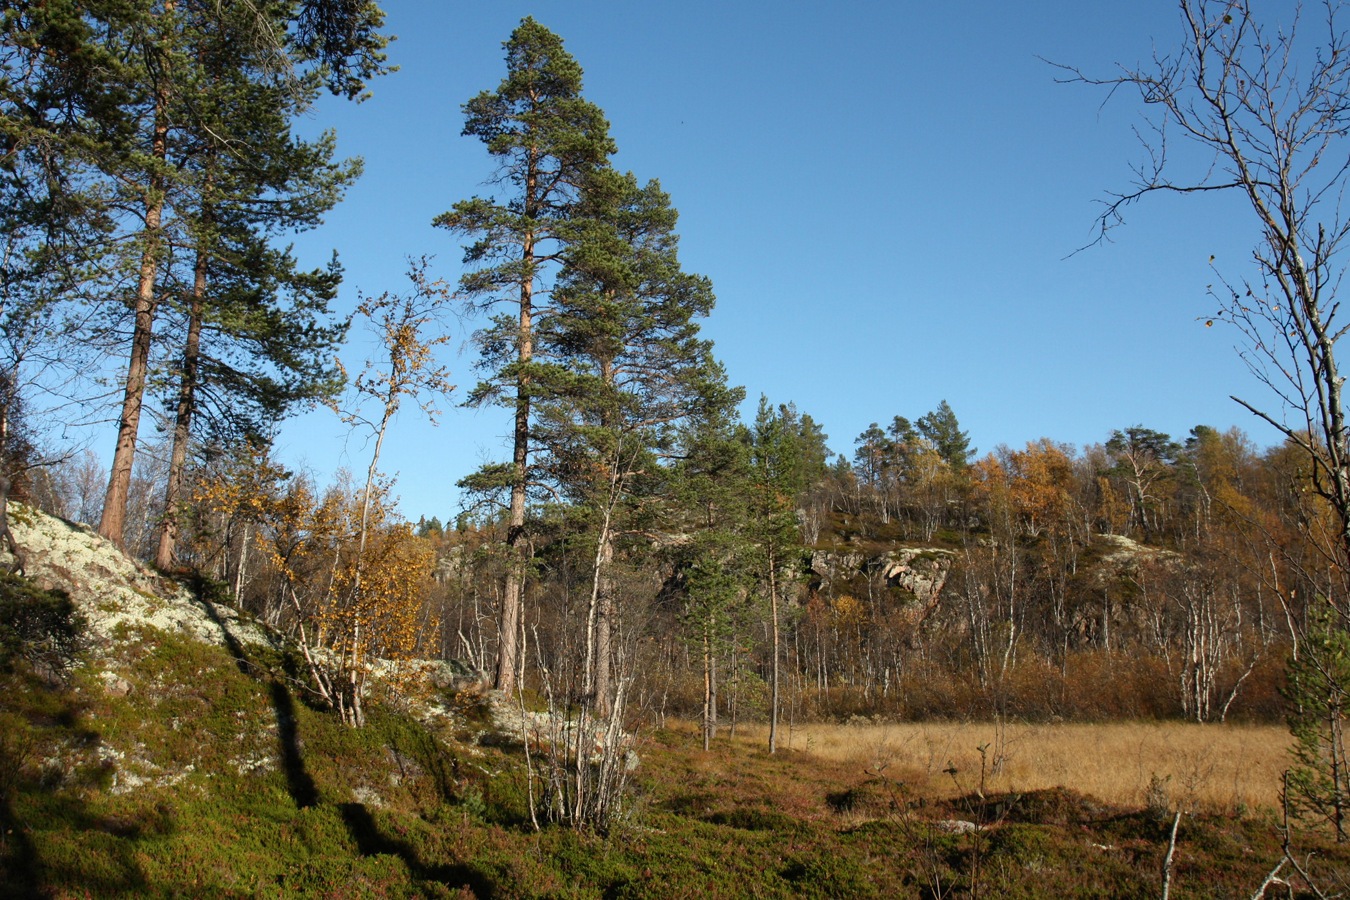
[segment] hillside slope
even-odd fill
[[[441,697],[444,714],[414,716],[406,699],[377,690],[365,729],[346,729],[333,715],[307,705],[300,662],[281,640],[227,608],[130,563],[86,529],[22,511],[16,531],[35,581],[68,592],[90,620],[91,648],[65,678],[14,662],[0,669],[0,896],[24,898],[129,897],[640,897],[1154,896],[1168,824],[1155,811],[1115,809],[1065,790],[941,799],[916,797],[900,778],[791,750],[776,755],[725,739],[705,754],[694,731],[676,728],[647,735],[637,785],[613,834],[601,836],[536,820],[541,792],[559,788],[536,776],[520,746],[490,726],[490,703],[473,691]],[[1177,850],[1176,896],[1248,896],[1280,855],[1279,834],[1263,817],[1187,816]],[[1301,848],[1317,851],[1314,871],[1333,885],[1350,871],[1346,848],[1301,835]],[[0,577],[0,597],[19,583]]]
[[[162,576],[127,557],[86,525],[71,523],[22,506],[11,507],[12,531],[24,554],[25,574],[43,589],[65,591],[87,619],[90,633],[102,645],[111,642],[123,627],[149,627],[185,635],[226,648],[233,642],[246,646],[276,646],[275,639],[257,624],[242,618],[231,606],[206,600],[180,584]]]
[[[0,851],[3,896],[166,895],[234,896],[324,894],[350,883],[394,885],[420,895],[423,880],[439,888],[476,882],[473,873],[428,872],[380,828],[378,815],[426,823],[455,803],[468,782],[459,772],[470,759],[477,775],[506,765],[502,752],[474,746],[489,725],[480,708],[460,706],[453,715],[443,703],[433,729],[377,701],[368,728],[355,732],[307,705],[299,660],[281,638],[236,612],[130,561],[89,529],[19,507],[13,528],[31,580],[43,589],[66,592],[87,622],[88,650],[65,680],[20,667],[9,673],[0,706],[0,820],[6,832]]]

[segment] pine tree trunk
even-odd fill
[[[612,656],[613,622],[615,611],[610,581],[607,570],[613,556],[613,543],[607,512],[597,552],[593,586],[592,604],[594,613],[593,661],[589,677],[595,715],[602,718],[609,715],[611,708],[610,698],[613,661]]]
[[[22,575],[24,568],[24,558],[10,529],[8,515],[8,500],[12,485],[9,476],[13,462],[8,455],[10,431],[10,411],[14,396],[13,379],[4,377],[0,385],[3,395],[0,399],[0,538],[13,557],[10,570]]]
[[[711,617],[704,623],[703,646],[704,693],[703,728],[703,747],[705,751],[709,750],[716,735],[717,725],[718,705],[715,658],[712,629],[713,623]]]
[[[208,257],[204,249],[199,248],[195,267],[193,292],[189,306],[189,325],[184,351],[180,387],[176,410],[170,462],[165,493],[163,518],[156,557],[156,566],[162,570],[170,570],[174,566],[177,540],[180,529],[180,498],[195,405],[195,391],[200,361],[200,342],[202,327],[202,309],[206,288]]]
[[[135,300],[132,345],[125,382],[124,398],[118,425],[118,435],[98,533],[123,548],[129,492],[149,362],[156,302],[155,291],[162,237],[161,232],[165,186],[162,168],[167,157],[169,85],[163,79],[156,88],[151,149],[152,169],[148,179],[144,203],[145,219],[144,238]],[[176,0],[166,0],[164,14],[171,17]],[[167,79],[167,72],[159,72],[159,78]]]
[[[737,653],[737,645],[733,635],[730,651],[730,669],[728,682],[730,694],[728,701],[728,710],[730,718],[729,729],[729,738],[734,742],[738,720],[738,702],[740,694],[740,660]]]
[[[528,269],[520,287],[517,360],[521,367],[516,383],[510,515],[507,538],[508,559],[499,636],[499,653],[495,687],[500,691],[509,692],[515,689],[519,662],[519,632],[523,605],[524,575],[521,551],[524,537],[530,427],[530,399],[531,381],[527,368],[533,357],[533,271]],[[537,156],[532,152],[526,175],[524,211],[527,216],[534,215],[538,191]],[[535,234],[527,231],[522,244],[522,260],[528,268],[533,264],[535,253]]]
[[[124,399],[118,425],[117,441],[99,529],[99,533],[119,547],[123,547],[129,492],[150,356],[154,315],[156,306],[155,287],[158,264],[159,231],[163,207],[160,191],[163,182],[156,176],[152,181],[149,201],[146,208],[146,248],[143,252],[136,298],[132,348],[125,381]],[[161,129],[157,126],[156,147],[163,149]]]
[[[518,637],[523,606],[524,578],[522,552],[525,526],[530,404],[528,393],[530,379],[522,374],[518,382],[514,435],[510,515],[507,538],[507,571],[503,596],[496,687],[500,691],[509,692],[515,689],[519,650]],[[518,360],[526,364],[532,356],[532,345],[529,338],[531,285],[521,287],[521,341]]]
[[[622,490],[622,455],[617,449],[608,476],[607,494],[593,563],[592,590],[588,612],[587,629],[586,665],[584,673],[585,687],[598,717],[608,716],[611,711],[610,697],[613,665],[613,634],[616,612],[609,569],[613,559],[613,514]],[[612,423],[606,421],[603,427],[612,428]],[[608,383],[608,367],[604,367]]]

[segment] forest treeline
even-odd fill
[[[338,259],[303,265],[284,242],[291,232],[317,226],[361,172],[360,161],[339,159],[332,133],[304,140],[292,128],[324,91],[355,101],[386,68],[382,10],[371,1],[53,0],[0,8],[0,475],[0,512],[7,493],[96,526],[106,538],[166,571],[199,574],[300,644],[313,697],[358,727],[376,661],[455,656],[480,669],[492,686],[614,731],[638,716],[698,716],[706,740],[746,719],[767,720],[772,751],[784,718],[870,716],[1290,718],[1302,750],[1310,802],[1350,806],[1344,740],[1350,540],[1350,441],[1335,358],[1337,249],[1350,230],[1337,210],[1320,225],[1320,205],[1342,195],[1344,170],[1314,169],[1344,131],[1350,75],[1333,18],[1328,58],[1287,120],[1265,114],[1287,100],[1282,82],[1251,78],[1294,40],[1282,32],[1266,42],[1245,4],[1181,3],[1189,53],[1161,76],[1130,71],[1102,82],[1069,68],[1070,80],[1132,89],[1220,159],[1190,182],[1153,170],[1105,206],[1103,236],[1130,203],[1154,193],[1243,189],[1262,235],[1253,259],[1260,277],[1217,283],[1218,319],[1247,339],[1247,360],[1282,412],[1239,401],[1284,435],[1280,446],[1259,450],[1240,432],[1197,426],[1183,440],[1134,424],[1081,451],[1049,439],[977,456],[950,405],[870,427],[840,454],[807,411],[762,398],[753,417],[699,329],[716,305],[711,281],[682,267],[675,206],[658,181],[614,168],[615,143],[560,36],[526,17],[504,43],[505,76],[463,103],[463,137],[482,143],[485,185],[428,223],[464,254],[455,280],[414,258],[405,287],[359,294],[352,317],[335,313],[343,273]],[[512,424],[504,458],[459,476],[466,507],[416,524],[400,519],[380,456],[400,408],[438,416],[449,396],[468,406],[498,406]],[[325,484],[280,466],[270,444],[288,414],[326,405],[371,449],[365,470]],[[560,819],[600,821],[615,792],[588,783],[590,768],[565,762],[555,769]],[[459,321],[471,321],[475,381],[455,394],[441,351]],[[111,466],[63,447],[65,433],[110,417]],[[345,369],[336,358],[350,327],[371,332],[371,358]],[[1309,147],[1309,158],[1270,160],[1271,147]],[[1208,183],[1216,170],[1240,173],[1238,182]],[[1271,102],[1251,106],[1258,83]]]
[[[1309,496],[1307,469],[1289,446],[1259,449],[1240,431],[1197,426],[1184,441],[1135,425],[1081,450],[1048,439],[976,457],[947,403],[912,424],[902,416],[860,433],[849,456],[833,454],[811,416],[763,401],[754,421],[689,432],[678,463],[659,467],[625,513],[610,566],[622,667],[639,708],[652,715],[763,722],[770,710],[775,602],[779,618],[783,714],[800,718],[1009,716],[1034,720],[1151,717],[1217,721],[1229,717],[1280,719],[1285,664],[1309,624],[1311,592],[1298,570],[1319,565],[1303,534],[1329,523]],[[369,611],[332,602],[351,579],[363,487],[350,479],[322,487],[255,452],[226,457],[197,470],[184,564],[225,583],[244,607],[278,628],[294,631],[313,622],[322,645],[366,617],[365,651],[378,657],[455,657],[490,673],[497,659],[506,517],[490,508],[401,523],[379,493],[365,594]],[[546,672],[568,691],[582,690],[585,629],[597,543],[593,512],[560,501],[533,508],[521,676],[534,689]],[[68,517],[88,516],[90,472],[68,465],[44,485],[41,502]],[[886,562],[902,550],[919,551],[937,574],[936,603],[916,595]],[[139,485],[140,521],[152,524],[156,481],[147,471]],[[139,550],[152,552],[154,529],[146,527]]]

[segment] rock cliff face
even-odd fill
[[[1122,535],[1099,535],[1094,538],[1094,549],[1098,555],[1083,569],[1082,584],[1090,587],[1099,602],[1079,605],[1072,613],[1071,624],[1081,640],[1108,640],[1111,633],[1128,629],[1138,632],[1149,631],[1154,611],[1145,603],[1141,603],[1137,580],[1143,571],[1152,571],[1155,578],[1162,573],[1180,571],[1186,564],[1185,557],[1172,550],[1144,545]]]
[[[897,547],[883,552],[869,553],[859,550],[817,550],[812,552],[810,564],[812,587],[818,590],[825,587],[842,585],[858,577],[880,579],[887,587],[897,588],[913,596],[917,602],[913,608],[914,618],[921,619],[937,605],[955,558],[953,551],[925,547]]]

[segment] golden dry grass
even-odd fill
[[[871,723],[813,724],[782,729],[781,746],[876,772],[906,783],[919,795],[948,797],[975,791],[981,782],[981,746],[985,746],[985,790],[1002,792],[1064,787],[1122,807],[1148,806],[1151,783],[1171,807],[1224,814],[1278,805],[1281,774],[1289,764],[1290,735],[1282,726],[1145,722],[1093,724]],[[763,744],[767,728],[740,728],[738,738]]]

